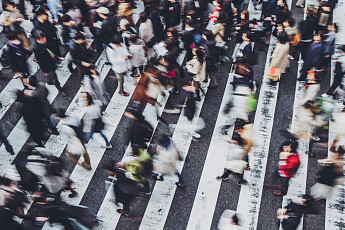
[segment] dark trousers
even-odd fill
[[[341,85],[342,81],[342,77],[344,76],[340,75],[335,75],[334,80],[334,81],[331,86],[329,90],[326,92],[328,96],[329,95],[333,95],[334,92],[337,87]]]
[[[9,142],[8,141],[4,134],[3,134],[1,130],[0,131],[0,141],[5,145],[6,151],[11,153],[13,152],[13,148]]]
[[[224,169],[224,172],[222,176],[220,177],[225,178],[226,178],[231,174],[233,174],[235,178],[236,177],[238,179],[238,183],[239,181],[240,183],[244,181],[243,176],[243,174],[236,173],[231,171],[227,169]]]
[[[55,85],[56,88],[60,91],[62,91],[62,87],[60,86],[60,82],[59,82],[55,71],[51,71],[49,72],[48,73],[48,77],[47,75],[48,81],[49,83]]]
[[[281,194],[284,196],[287,194],[289,183],[290,178],[285,177],[281,177]]]

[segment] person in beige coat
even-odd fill
[[[282,74],[286,72],[286,68],[288,64],[288,58],[290,46],[288,41],[288,37],[286,33],[282,32],[278,37],[279,42],[276,46],[273,53],[271,61],[270,70],[273,66],[273,68],[277,68],[278,70],[277,76],[273,76],[270,78],[274,81],[278,81],[281,75]]]

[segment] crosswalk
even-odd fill
[[[105,160],[114,158],[120,161],[128,156],[130,151],[129,143],[123,138],[128,120],[122,116],[130,101],[130,97],[122,97],[113,89],[110,102],[106,109],[109,116],[104,118],[106,125],[104,133],[111,141],[114,148],[109,150],[100,148],[104,140],[96,135],[87,146],[91,160],[92,170],[87,171],[77,165],[70,168],[70,175],[80,196],[69,198],[67,193],[62,193],[62,198],[71,204],[89,206],[101,222],[95,229],[139,229],[143,230],[174,229],[188,229],[192,230],[215,229],[221,212],[220,208],[225,206],[238,212],[241,223],[241,229],[282,229],[275,215],[267,215],[263,221],[262,214],[276,206],[280,207],[285,205],[287,200],[307,192],[310,187],[308,172],[316,164],[307,158],[308,143],[300,141],[299,151],[301,159],[301,165],[295,177],[291,179],[288,194],[282,199],[266,193],[265,186],[274,169],[267,168],[268,162],[277,160],[277,155],[272,147],[272,142],[283,142],[283,136],[277,141],[271,132],[278,128],[276,123],[277,105],[282,102],[279,98],[279,91],[284,90],[285,85],[279,83],[275,85],[268,84],[267,72],[269,68],[271,56],[277,41],[272,39],[267,52],[260,55],[266,60],[264,67],[266,73],[262,76],[254,76],[262,81],[254,123],[255,138],[256,146],[249,155],[251,170],[245,172],[244,178],[248,181],[248,185],[242,185],[240,188],[232,182],[222,182],[214,179],[223,172],[229,146],[225,141],[232,136],[232,128],[225,136],[220,133],[220,128],[232,121],[231,117],[222,113],[224,107],[231,97],[233,74],[228,72],[229,66],[222,67],[217,71],[220,84],[216,92],[221,94],[220,101],[216,103],[211,99],[216,96],[214,92],[208,90],[208,82],[201,85],[205,93],[197,103],[196,116],[192,123],[188,122],[183,111],[178,115],[167,115],[163,109],[172,98],[166,90],[166,96],[157,98],[162,107],[157,112],[174,124],[172,137],[184,159],[178,165],[178,169],[186,179],[187,186],[184,190],[176,187],[177,177],[165,177],[165,181],[151,182],[152,194],[144,200],[134,200],[131,209],[137,219],[122,217],[117,213],[112,190],[104,191],[104,181],[106,174],[102,169],[101,165]],[[322,229],[337,230],[345,228],[343,195],[345,191],[344,186],[338,186],[331,198],[326,201],[323,224],[310,227],[301,222],[299,229]],[[57,100],[67,108],[67,114],[81,119],[85,111],[84,102],[80,95],[82,87],[68,99],[58,98],[58,92],[55,87],[47,85],[50,103],[56,103]],[[14,91],[23,87],[19,79],[12,79],[1,87],[0,102],[4,105],[0,110],[0,119],[3,124],[9,112],[13,112],[15,98]],[[17,154],[29,139],[23,119],[20,118],[9,133],[8,138]],[[286,106],[292,110],[292,129],[294,129],[295,119],[304,91],[303,85],[293,79],[288,83],[295,84],[295,92],[286,92],[294,95],[291,104]],[[18,155],[11,156],[6,151],[4,145],[0,146],[0,175],[11,175],[13,168],[12,162]],[[51,135],[45,143],[45,147],[61,157],[67,142],[63,135],[57,136]],[[109,78],[110,65],[103,65],[107,61],[104,52],[96,60],[102,83]],[[156,118],[156,108],[147,104],[143,113],[146,118],[155,128],[155,133],[159,132],[161,127]],[[69,73],[65,61],[57,73],[62,87],[75,75]],[[340,0],[334,12],[334,21],[341,22],[345,17],[344,0]],[[131,96],[136,86],[135,79],[127,77],[124,84],[125,90]],[[205,120],[205,130],[201,132],[201,139],[195,139],[192,135],[194,131]],[[340,30],[336,44],[345,44],[344,40],[345,26],[340,24]],[[33,73],[39,72],[38,66],[30,57],[28,62]],[[248,8],[252,17],[260,17],[259,11],[254,11],[251,0]],[[330,122],[329,144],[334,140],[334,124]],[[298,77],[302,65],[298,64],[298,68],[288,76]],[[56,229],[46,223],[42,229]],[[31,211],[38,208],[30,205],[26,210]],[[308,216],[317,223],[318,216]],[[287,1],[290,7],[297,1]],[[183,61],[184,55],[180,55],[179,64]],[[57,128],[62,129],[59,122]]]

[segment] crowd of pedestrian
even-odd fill
[[[335,186],[343,183],[343,157],[345,149],[344,137],[345,108],[340,112],[336,112],[336,102],[340,95],[345,106],[343,78],[345,73],[345,44],[335,59],[338,24],[331,22],[335,2],[322,0],[316,5],[306,7],[306,18],[298,24],[285,0],[253,1],[255,10],[261,9],[261,18],[251,20],[244,0],[213,0],[213,12],[208,15],[208,0],[191,0],[184,2],[173,0],[143,0],[144,10],[140,13],[138,22],[134,22],[134,12],[137,6],[135,0],[36,0],[13,2],[9,0],[3,0],[0,21],[8,41],[0,54],[2,67],[10,69],[9,77],[19,78],[23,85],[16,93],[17,110],[23,117],[34,144],[24,147],[14,163],[20,177],[19,181],[0,176],[0,221],[4,229],[23,229],[13,218],[14,215],[31,221],[35,224],[47,221],[60,223],[67,229],[74,229],[71,220],[92,228],[95,222],[92,215],[82,208],[67,204],[59,197],[62,191],[69,190],[71,199],[78,195],[58,154],[45,148],[45,133],[63,136],[67,144],[64,152],[69,160],[87,170],[92,170],[92,160],[88,153],[89,143],[95,133],[100,134],[105,143],[101,147],[111,150],[112,146],[104,132],[106,109],[110,101],[95,61],[103,51],[117,84],[116,93],[123,97],[131,97],[131,105],[126,108],[125,115],[130,121],[128,135],[132,152],[120,162],[108,161],[102,166],[111,176],[117,205],[122,206],[116,211],[126,216],[130,215],[130,205],[138,195],[151,195],[150,180],[163,181],[165,176],[178,176],[177,187],[182,188],[188,185],[175,164],[183,158],[169,133],[160,133],[155,150],[148,148],[154,133],[154,127],[142,113],[148,104],[156,108],[158,121],[168,124],[158,113],[159,97],[167,97],[167,92],[180,100],[166,113],[179,113],[183,110],[188,122],[192,124],[195,120],[197,104],[206,95],[203,87],[206,83],[209,90],[216,90],[218,86],[216,67],[220,65],[231,65],[233,94],[223,110],[235,123],[222,129],[229,146],[223,174],[214,179],[226,181],[230,175],[236,176],[239,186],[251,183],[243,177],[246,171],[255,170],[250,164],[251,151],[261,145],[254,140],[253,117],[256,108],[258,89],[253,66],[257,64],[257,50],[263,51],[269,45],[274,45],[268,72],[269,84],[274,86],[290,69],[290,62],[301,57],[299,62],[303,64],[297,81],[305,86],[305,92],[293,123],[284,134],[285,139],[276,155],[279,160],[277,181],[282,183],[273,193],[278,196],[286,196],[290,179],[295,176],[301,163],[299,146],[301,142],[309,142],[308,157],[316,157],[312,147],[317,142],[322,142],[330,120],[335,124],[335,138],[329,149],[332,154],[329,158],[319,161],[321,174],[309,194],[301,194],[301,200],[294,201],[278,211],[278,218],[282,220],[283,229],[296,229],[303,214],[317,214],[317,201],[331,196]],[[49,91],[45,84],[54,85],[62,97],[67,97],[68,93],[62,84],[58,69],[66,65],[69,72],[78,76],[82,92],[81,98],[85,103],[85,113],[81,119],[69,115],[64,108],[54,108],[48,101]],[[218,225],[218,229],[233,229],[241,224],[240,214],[226,209]],[[36,203],[44,206],[43,212],[45,217],[33,217],[24,213],[23,208],[28,201],[26,197],[28,191]],[[320,97],[320,82],[331,70],[332,62],[335,62],[333,85]],[[16,154],[0,128],[1,140],[10,154]],[[37,63],[43,75],[34,74],[29,66],[29,58]],[[236,42],[232,57],[228,55],[228,43]],[[136,87],[133,93],[129,92],[128,78],[135,83]],[[91,216],[87,221],[78,217],[77,213],[86,213]],[[200,138],[199,129],[189,133],[196,139]],[[185,52],[185,60],[181,63],[177,58]],[[61,122],[63,129],[57,130],[57,121]],[[87,41],[89,35],[94,39],[91,45]],[[304,3],[300,0],[296,5],[304,7]],[[232,125],[235,130],[229,135],[229,129]],[[83,160],[79,163],[80,155]]]

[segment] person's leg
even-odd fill
[[[236,182],[239,184],[246,184],[247,182],[247,181],[243,179],[243,174],[237,173],[233,173],[234,177],[236,177],[238,181]]]
[[[87,144],[92,137],[93,135],[93,132],[89,132],[91,133],[87,133],[86,136],[86,142]]]
[[[111,145],[109,141],[105,135],[101,132],[100,133],[100,134],[103,138],[105,140],[107,148],[108,147],[112,146]]]
[[[178,172],[175,174],[178,176],[179,180],[177,183],[180,185],[185,186],[185,181],[181,174]]]
[[[208,72],[208,76],[210,79],[210,87],[215,87],[213,88],[217,87],[218,83],[217,85],[217,81],[216,77],[213,72],[209,73]]]
[[[217,177],[217,179],[227,179],[228,177],[228,176],[233,172],[227,169],[224,169],[224,171],[222,175]]]
[[[55,85],[56,88],[60,91],[62,91],[63,90],[61,86],[60,87],[60,82],[58,81],[57,76],[55,72],[56,71],[50,71],[48,74],[48,81]]]
[[[142,183],[144,187],[143,188],[143,192],[146,193],[150,193],[151,192],[150,187],[149,181],[148,180],[144,180]]]
[[[334,92],[337,87],[340,86],[340,85],[342,81],[342,76],[340,76],[340,77],[336,75],[334,79],[334,81],[329,89],[326,93],[328,95],[333,95]]]
[[[123,214],[130,214],[130,208],[129,203],[125,202],[123,204]]]
[[[289,183],[290,178],[285,177],[281,177],[281,195],[285,196],[287,194]]]
[[[124,81],[124,74],[122,73],[118,73],[114,71],[118,80],[118,85],[119,89],[118,93],[123,93],[124,91],[123,83]]]
[[[10,153],[12,156],[14,153],[13,148],[5,136],[4,136],[2,132],[0,132],[0,137],[1,143],[2,141],[5,146],[6,151]]]

